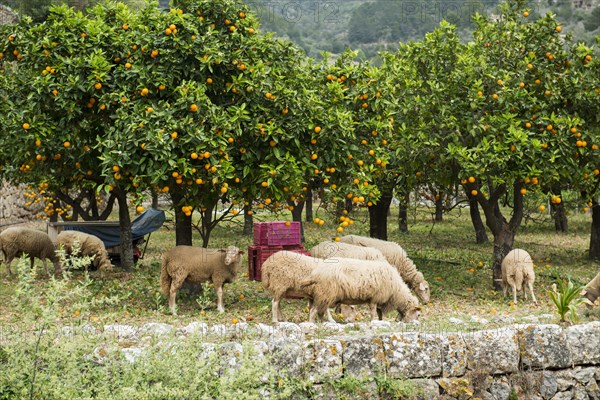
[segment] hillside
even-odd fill
[[[398,42],[420,40],[426,33],[432,31],[443,18],[456,25],[463,40],[470,39],[472,27],[471,17],[476,11],[493,17],[497,0],[461,2],[433,2],[426,0],[357,0],[341,2],[325,1],[318,2],[305,0],[285,3],[278,3],[261,0],[248,3],[256,12],[259,17],[263,31],[272,32],[277,36],[289,39],[303,48],[309,56],[318,57],[321,52],[340,53],[346,47],[362,50],[366,58],[373,58],[379,51],[395,49]],[[600,33],[600,0],[544,0],[531,3],[530,19],[550,12],[555,13],[564,24],[564,32],[571,32],[580,40],[592,44]]]

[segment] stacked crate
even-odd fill
[[[282,250],[292,251],[304,254],[310,255],[301,242],[301,226],[300,222],[273,221],[275,222],[258,222],[254,223],[254,244],[248,247],[248,275],[250,280],[261,281],[261,267],[265,260],[271,255]]]

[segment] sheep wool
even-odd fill
[[[47,233],[38,230],[21,227],[10,227],[0,233],[0,244],[4,259],[7,265],[7,273],[11,275],[10,267],[14,258],[26,254],[29,256],[32,269],[34,264],[34,258],[38,258],[42,260],[45,272],[49,275],[47,267],[46,260],[48,259],[54,264],[55,274],[61,273],[61,266],[58,258],[55,253],[56,248]]]
[[[532,259],[528,252],[522,249],[514,249],[506,255],[501,264],[503,293],[505,297],[510,286],[513,291],[513,303],[517,304],[517,292],[523,290],[524,298],[527,299],[526,287],[529,289],[534,303],[538,304],[533,291],[533,284],[535,280],[535,274]]]
[[[410,287],[424,304],[430,303],[430,288],[422,273],[418,271],[414,263],[408,256],[405,250],[397,243],[373,238],[355,235],[347,235],[340,238],[342,242],[367,247],[372,247],[378,249],[385,257],[389,263],[397,269],[405,283]]]
[[[301,283],[311,272],[315,268],[319,265],[326,265],[328,261],[319,259],[309,256],[294,252],[284,250],[275,253],[267,258],[261,267],[261,277],[264,288],[272,294],[272,321],[275,323],[285,320],[280,308],[280,301],[285,296],[297,296],[304,297],[308,294],[301,288]],[[330,321],[334,321],[328,310],[326,315]],[[309,300],[309,309],[313,306]]]
[[[386,259],[382,253],[377,249],[373,247],[367,247],[341,242],[324,241],[320,243],[312,248],[310,252],[314,257],[325,259],[333,257],[348,258],[367,260],[374,260],[385,261]]]
[[[220,313],[224,312],[223,299],[223,287],[225,283],[230,283],[236,278],[241,262],[241,257],[243,253],[238,247],[230,246],[226,248],[216,249],[201,248],[189,246],[177,246],[163,253],[160,283],[162,293],[169,297],[169,307],[172,313],[176,315],[176,294],[186,280],[192,283],[200,283],[211,280],[217,296],[217,308]]]
[[[101,239],[93,235],[82,232],[69,230],[71,231],[61,231],[57,237],[57,246],[58,248],[62,247],[66,254],[72,255],[77,242],[78,243],[79,255],[93,257],[92,265],[97,269],[104,271],[112,271],[112,266],[107,251]]]
[[[327,264],[316,267],[311,273],[309,277],[302,282],[302,287],[311,296],[314,305],[310,313],[309,322],[314,322],[317,315],[321,317],[328,308],[342,303],[354,305],[367,303],[375,305],[372,309],[372,319],[381,318],[383,314],[393,310],[397,310],[400,318],[408,322],[419,318],[420,312],[419,301],[411,292],[395,268],[385,261],[369,261],[344,258],[330,258]],[[373,315],[374,309],[377,314]]]
[[[585,287],[582,291],[581,295],[587,298],[592,304],[596,305],[600,305],[600,271]]]

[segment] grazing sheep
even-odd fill
[[[307,295],[301,287],[301,281],[305,279],[311,272],[315,268],[319,265],[329,265],[328,261],[319,259],[313,257],[290,251],[283,250],[275,253],[267,258],[261,267],[261,278],[264,288],[272,294],[272,321],[276,323],[283,319],[280,304],[281,299],[285,296],[305,296]],[[334,321],[327,309],[327,316],[329,321]],[[312,308],[312,302],[309,301],[309,308]]]
[[[308,278],[302,281],[301,286],[313,300],[313,306],[310,311],[309,322],[314,322],[317,315],[322,318],[328,308],[342,303],[347,304],[372,304],[371,311],[371,319],[381,319],[384,314],[394,309],[398,311],[398,317],[407,322],[418,319],[420,312],[419,301],[410,291],[395,268],[384,261],[369,261],[344,258],[331,258],[326,265],[321,265],[314,269]]]
[[[66,254],[72,254],[74,247],[78,247],[74,244],[79,242],[79,255],[93,257],[92,265],[93,265],[95,269],[111,271],[112,269],[112,265],[103,242],[96,236],[82,232],[69,230],[70,231],[62,231],[57,237],[57,247],[60,248],[62,246]]]
[[[600,305],[600,271],[585,287],[580,294],[585,297],[593,304]]]
[[[211,280],[217,296],[217,308],[220,313],[224,312],[223,299],[223,287],[225,283],[230,283],[235,279],[240,265],[242,252],[238,247],[230,246],[224,249],[211,249],[188,246],[177,246],[163,254],[161,274],[161,290],[163,294],[169,296],[169,307],[172,313],[176,315],[176,307],[175,302],[177,292],[186,280],[193,283],[200,283]]]
[[[0,233],[0,245],[7,267],[8,274],[11,275],[10,267],[14,258],[25,254],[29,255],[32,269],[34,264],[34,258],[38,258],[42,260],[45,271],[49,276],[46,261],[47,258],[54,264],[55,274],[61,273],[61,266],[58,258],[55,253],[56,248],[47,233],[38,230],[21,227],[10,227]]]
[[[513,301],[515,305],[517,302],[517,291],[523,290],[525,301],[527,298],[526,289],[526,285],[531,293],[532,299],[536,305],[537,303],[533,290],[533,284],[535,279],[535,275],[532,258],[524,249],[514,249],[506,255],[501,264],[502,276],[502,283],[504,295],[506,297],[509,285],[513,290]]]
[[[378,249],[371,247],[367,247],[341,242],[336,242],[326,241],[320,243],[311,249],[310,252],[314,257],[325,259],[334,257],[341,258],[349,258],[367,260],[374,260],[385,261],[386,259],[384,255]]]
[[[354,235],[341,236],[341,242],[367,247],[372,247],[378,249],[385,256],[389,263],[397,269],[405,283],[413,290],[419,299],[425,304],[429,303],[430,299],[430,288],[422,273],[418,271],[415,265],[401,246],[394,242],[386,241],[378,239]]]

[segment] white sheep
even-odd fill
[[[225,283],[230,283],[235,279],[241,263],[241,256],[242,252],[238,247],[230,246],[224,249],[212,249],[187,246],[177,246],[163,253],[160,283],[162,293],[169,296],[169,307],[172,313],[176,315],[176,294],[186,280],[192,283],[200,283],[211,280],[217,296],[217,308],[220,313],[224,312],[223,299],[223,287]]]
[[[377,249],[373,247],[367,247],[341,242],[336,242],[327,241],[319,243],[310,250],[311,255],[318,258],[325,259],[334,257],[359,259],[366,260],[374,260],[385,261],[386,259],[384,255]]]
[[[0,233],[0,245],[7,267],[8,274],[11,275],[10,267],[14,258],[26,254],[29,256],[32,269],[34,264],[34,258],[38,258],[42,260],[45,272],[49,275],[46,262],[47,258],[54,264],[55,274],[59,274],[61,271],[60,261],[55,253],[56,248],[47,233],[38,230],[21,227],[10,227]]]
[[[600,305],[600,271],[585,287],[580,294],[585,297],[593,304]]]
[[[60,232],[57,237],[57,246],[58,248],[62,247],[66,254],[72,254],[75,247],[79,247],[79,255],[93,257],[92,263],[95,268],[104,271],[104,270],[108,271],[112,270],[112,265],[110,261],[108,253],[102,241],[96,236],[82,232],[70,230]]]
[[[513,303],[517,304],[517,292],[523,290],[524,298],[527,299],[526,288],[528,288],[535,304],[538,304],[533,291],[533,284],[535,279],[535,275],[532,258],[524,249],[513,249],[506,255],[501,264],[502,278],[502,283],[504,295],[506,297],[509,285],[513,291]]]
[[[381,251],[389,263],[397,269],[405,283],[412,289],[421,301],[425,304],[429,303],[430,299],[430,287],[428,283],[421,272],[417,270],[416,266],[408,256],[406,252],[401,246],[394,242],[356,235],[347,235],[340,238],[342,242],[362,246],[375,248]]]
[[[386,261],[369,261],[344,258],[329,258],[326,264],[320,265],[311,272],[310,276],[300,284],[312,299],[313,303],[309,317],[309,322],[314,322],[317,315],[322,318],[328,308],[342,303],[347,304],[371,304],[371,319],[381,319],[384,313],[394,310],[398,310],[398,317],[407,322],[418,319],[420,312],[419,302],[402,279],[397,270]]]
[[[272,321],[276,323],[284,319],[281,311],[280,304],[281,299],[285,296],[298,296],[303,297],[307,295],[301,286],[301,282],[319,265],[324,265],[326,261],[302,254],[290,251],[283,250],[275,253],[268,257],[261,266],[261,278],[264,288],[272,294]],[[327,317],[330,322],[334,320],[327,309]],[[312,308],[312,302],[309,301],[309,308]]]

